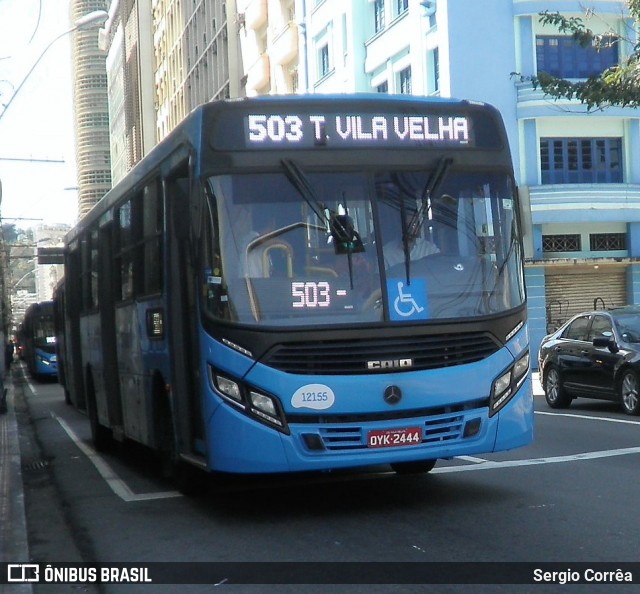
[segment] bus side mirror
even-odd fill
[[[517,194],[518,214],[523,244],[524,254],[525,260],[536,260],[531,212],[530,195],[528,186],[521,186],[517,188]]]

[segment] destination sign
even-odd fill
[[[465,147],[474,146],[473,123],[469,116],[461,115],[428,114],[424,115],[392,114],[322,114],[318,113],[298,114],[251,113],[245,116],[245,139],[247,148],[293,148],[328,147],[337,148],[341,146],[356,147],[390,146],[399,147],[420,144],[431,144],[435,146],[448,146]]]

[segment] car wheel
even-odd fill
[[[544,391],[547,404],[552,408],[566,408],[571,404],[571,399],[564,390],[562,383],[560,372],[555,366],[550,366],[546,372],[544,382]]]
[[[640,414],[640,400],[638,392],[639,388],[638,376],[633,370],[628,369],[623,372],[620,380],[619,389],[619,394],[620,404],[624,412],[629,415],[636,415]]]

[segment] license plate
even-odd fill
[[[383,430],[368,431],[367,444],[369,448],[379,448],[415,445],[422,443],[422,429],[419,427],[412,427],[408,428]]]

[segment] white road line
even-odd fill
[[[477,464],[479,464],[487,462],[487,460],[483,458],[474,457],[472,456],[459,456],[455,458],[457,459]]]
[[[597,417],[572,413],[561,413],[541,411],[535,411],[535,414],[550,416],[558,416],[578,418],[592,420],[625,424],[640,425],[640,421],[636,421],[628,419],[623,419],[603,417]]]
[[[65,421],[56,415],[52,413],[53,418],[56,419],[61,426],[80,450],[86,455],[115,494],[126,502],[151,500],[178,497],[183,496],[177,491],[170,491],[150,493],[134,493],[129,487],[115,472],[103,458],[91,447],[84,443]]]
[[[488,461],[483,464],[477,464],[461,466],[456,466],[436,468],[430,474],[459,472],[496,469],[501,468],[538,465],[571,462],[634,454],[640,454],[640,447],[632,447],[619,449],[589,452],[563,456],[494,462]]]

